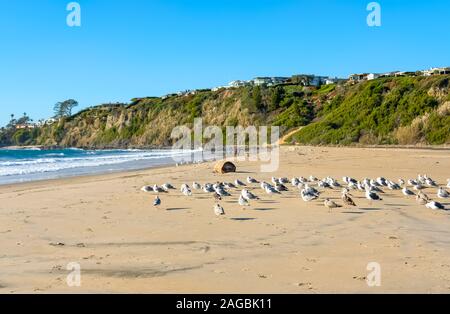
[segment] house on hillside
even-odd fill
[[[381,74],[375,73],[369,73],[367,76],[367,80],[373,80],[378,78],[381,77]]]
[[[26,123],[24,124],[18,124],[15,126],[17,130],[18,129],[32,129],[36,128],[36,125],[34,124]]]
[[[237,80],[230,82],[228,85],[228,87],[241,87],[250,85],[250,82],[248,81],[238,80]]]
[[[348,81],[352,83],[360,82],[368,79],[368,73],[364,73],[360,74],[351,74],[349,77]]]
[[[422,71],[422,72],[424,76],[441,75],[450,74],[450,67],[442,67],[440,68],[430,68],[432,69]]]
[[[256,77],[251,81],[255,86],[259,86],[264,85],[271,86],[288,82],[289,80],[289,78],[285,77]]]
[[[298,74],[300,75],[296,75],[292,76],[291,81],[296,84],[304,86],[313,86],[317,87],[323,84],[327,84],[326,83],[327,78],[329,80],[329,84],[333,84],[332,81],[333,79],[328,78],[330,77],[311,75],[313,74]]]
[[[336,76],[335,78],[328,77],[326,79],[325,77],[324,84],[326,85],[337,84],[339,80]]]

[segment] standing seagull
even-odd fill
[[[156,197],[153,204],[154,207],[157,207],[161,205],[161,200],[157,195]]]
[[[214,198],[217,202],[222,200],[222,198],[218,193],[214,192]]]
[[[450,179],[447,179],[448,184],[447,182],[447,188],[450,188]]]
[[[241,196],[248,201],[251,200],[259,200],[259,197],[253,194],[253,193],[246,189],[243,189],[241,193]]]
[[[331,212],[333,208],[339,208],[343,206],[337,204],[333,201],[332,201],[327,198],[324,202],[324,206],[328,208],[330,213],[331,213]]]
[[[411,196],[415,195],[415,193],[406,187],[405,187],[402,189],[402,193],[406,196]]]
[[[156,193],[166,193],[168,192],[164,189],[155,184],[153,187],[153,191]]]
[[[162,185],[162,188],[166,191],[172,190],[176,188],[175,187],[169,183],[166,183]]]
[[[259,183],[257,180],[251,177],[247,177],[247,182],[250,184],[255,183]]]
[[[377,200],[381,201],[382,199],[379,195],[374,192],[369,191],[371,190],[366,190],[366,194],[365,195],[367,199],[371,201],[376,200]]]
[[[439,209],[443,210],[445,209],[444,205],[443,205],[440,203],[433,201],[430,202],[425,205],[425,206],[430,209],[438,210]]]
[[[352,199],[348,194],[346,189],[345,188],[342,192],[342,199],[344,203],[345,204],[349,206],[356,206],[355,202]]]
[[[143,186],[141,189],[141,191],[145,192],[149,193],[147,192],[153,192],[153,190],[154,192],[153,187],[149,186]]]
[[[443,199],[444,198],[449,198],[450,196],[449,192],[445,190],[441,187],[438,190],[437,195],[438,197]]]
[[[303,189],[300,194],[301,194],[301,199],[302,197],[303,201],[308,202],[312,201],[318,198],[318,195],[313,193],[308,192],[307,190]]]
[[[246,184],[245,184],[241,181],[237,179],[235,181],[235,185],[238,186],[246,186]]]
[[[240,206],[244,207],[249,206],[250,206],[249,202],[241,195],[240,196],[238,202]]]
[[[224,210],[220,205],[220,204],[216,203],[218,204],[215,204],[213,210],[214,208],[214,212],[217,217],[221,216],[225,215],[225,211]]]

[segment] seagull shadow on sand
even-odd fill
[[[254,208],[251,210],[262,211],[272,211],[277,209],[274,208]]]
[[[365,212],[357,211],[343,211],[340,213],[347,214],[365,214]]]
[[[247,221],[256,220],[256,218],[229,218],[230,220],[237,221]]]
[[[190,208],[168,208],[165,210],[170,211],[176,211],[187,210]]]

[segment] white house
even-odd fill
[[[426,70],[422,71],[422,72],[424,76],[441,75],[446,74],[450,74],[450,67],[442,67],[440,68],[431,68],[428,70]]]
[[[381,74],[375,73],[369,73],[367,76],[367,80],[373,80],[378,78],[382,75]]]

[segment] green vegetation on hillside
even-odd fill
[[[444,102],[448,99],[449,77],[436,76],[431,78],[413,77],[384,78],[358,84],[324,105],[317,120],[304,128],[292,137],[294,142],[313,144],[331,144],[348,145],[353,143],[370,144],[441,144],[450,143],[449,116],[448,109],[443,110],[443,106],[448,107],[448,103]]]
[[[19,122],[12,117],[11,123],[0,131],[0,145],[35,145],[90,148],[114,148],[170,146],[173,141],[170,137],[173,128],[182,125],[191,127],[195,118],[202,118],[204,127],[211,125],[224,126],[279,125],[283,134],[301,126],[306,126],[291,136],[288,142],[294,143],[320,145],[383,144],[450,144],[450,76],[437,75],[430,77],[386,77],[353,85],[339,84],[325,85],[318,88],[289,84],[268,87],[262,86],[250,86],[214,91],[202,90],[192,94],[160,98],[154,97],[134,99],[128,104],[106,104],[86,109],[74,115],[61,114],[56,123],[36,128],[18,128]]]

